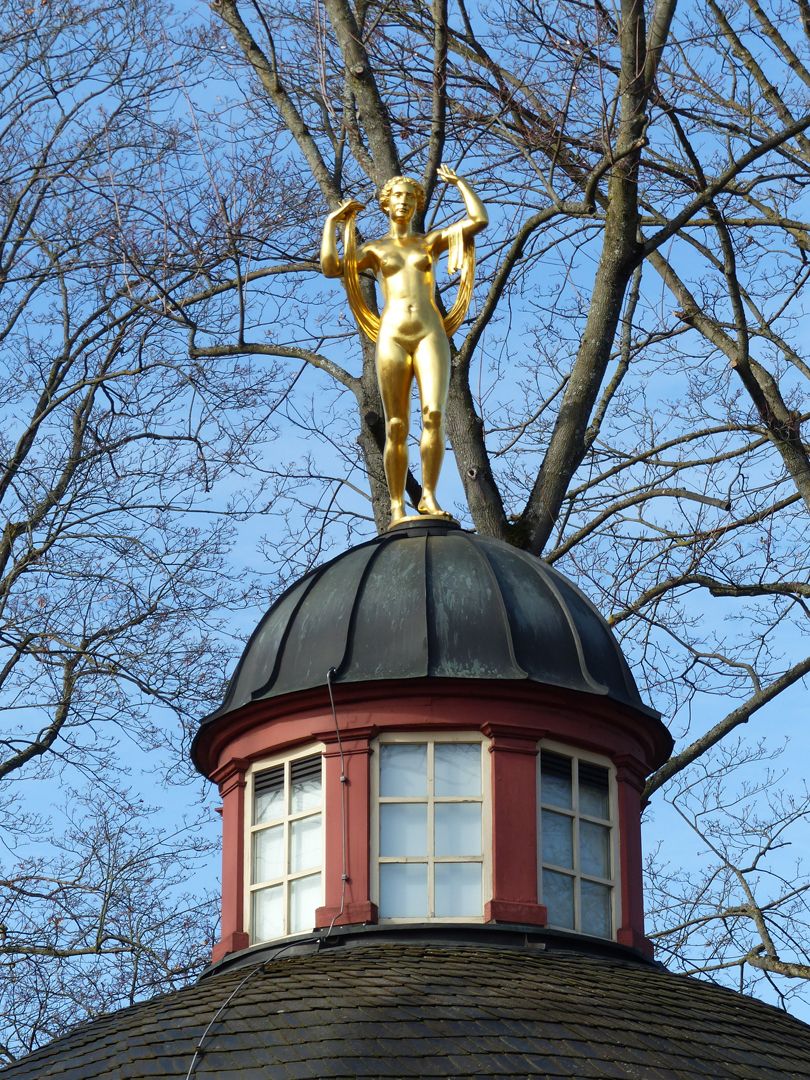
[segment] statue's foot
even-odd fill
[[[391,500],[391,515],[389,529],[405,519],[407,515],[405,511],[404,503],[400,501]]]
[[[443,518],[452,519],[452,515],[442,509],[437,502],[434,495],[430,492],[424,492],[419,502],[418,507],[419,514],[426,514]]]

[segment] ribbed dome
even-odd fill
[[[504,542],[463,531],[455,525],[432,522],[403,526],[351,549],[297,581],[268,611],[252,636],[232,678],[224,703],[206,722],[258,699],[266,699],[324,685],[331,668],[335,684],[419,678],[522,680],[604,696],[652,716],[659,715],[643,704],[622,652],[603,617],[577,587],[543,561]]]

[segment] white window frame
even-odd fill
[[[537,787],[537,849],[538,895],[540,903],[544,904],[543,877],[543,853],[542,811],[546,809],[573,819],[573,869],[549,864],[549,870],[574,878],[574,928],[557,926],[549,920],[548,928],[590,936],[603,940],[615,940],[620,923],[621,901],[620,845],[616,770],[610,759],[563,743],[543,740],[538,744]],[[606,770],[608,775],[608,794],[609,820],[581,813],[579,809],[579,789],[578,766],[572,779],[572,809],[568,810],[559,806],[542,803],[542,757],[544,751],[575,761],[597,766]],[[610,840],[611,878],[601,878],[580,872],[579,825],[581,819],[610,828]],[[590,933],[582,928],[580,884],[583,880],[609,886],[611,890],[610,916],[611,920],[611,935],[607,937]]]
[[[382,733],[375,742],[371,780],[371,866],[372,898],[376,904],[380,904],[380,865],[385,863],[402,864],[427,864],[428,894],[428,914],[424,916],[379,918],[380,924],[457,923],[484,923],[484,906],[491,895],[491,851],[492,843],[490,755],[487,751],[491,742],[478,731],[463,732],[453,731],[414,731]],[[423,797],[380,796],[380,745],[393,743],[429,745],[433,747],[438,743],[481,744],[481,798],[465,796],[434,796],[433,749],[428,750],[427,777],[427,795]],[[481,856],[437,856],[433,855],[434,835],[434,808],[437,803],[459,803],[476,802],[481,804],[482,844]],[[427,804],[428,855],[422,856],[380,857],[380,805],[386,803]],[[436,916],[430,913],[435,900],[435,864],[455,863],[478,862],[481,866],[481,914],[476,916]]]
[[[304,930],[292,932],[290,928],[290,882],[315,874],[316,867],[290,872],[290,823],[321,813],[321,857],[317,870],[322,878],[318,906],[323,905],[325,862],[325,787],[324,744],[316,743],[288,754],[277,755],[252,763],[246,775],[244,846],[244,896],[243,925],[247,928],[251,945],[263,944],[265,939],[256,938],[253,925],[253,894],[261,889],[277,885],[283,885],[283,938],[309,932]],[[291,768],[295,762],[312,757],[321,757],[321,811],[308,810],[292,814],[289,809]],[[255,834],[283,823],[284,831],[284,872],[280,877],[253,883],[253,838]],[[255,779],[257,775],[279,766],[284,766],[284,813],[282,817],[257,825],[253,824],[255,796]]]

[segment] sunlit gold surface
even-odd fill
[[[376,343],[376,365],[386,424],[384,467],[391,503],[391,526],[405,519],[404,494],[408,463],[407,442],[410,420],[410,393],[414,377],[418,385],[422,415],[420,450],[422,469],[422,495],[418,508],[421,515],[451,517],[437,504],[435,492],[445,448],[444,418],[450,375],[449,337],[463,321],[472,293],[474,270],[474,235],[489,223],[486,210],[467,182],[445,165],[440,166],[437,176],[460,191],[467,213],[459,222],[423,234],[413,231],[413,218],[424,202],[424,190],[416,179],[394,176],[380,191],[380,204],[390,221],[389,233],[377,240],[371,240],[355,251],[354,218],[362,204],[350,199],[326,218],[321,249],[321,268],[326,277],[343,277],[352,310],[365,334]],[[461,269],[460,294],[444,321],[435,301],[435,264],[443,252],[450,250],[450,272]],[[362,300],[358,275],[365,268],[373,271],[383,292],[382,313],[378,318]],[[338,255],[335,226],[344,222],[344,257]]]
[[[413,523],[419,523],[423,524],[431,521],[444,522],[450,522],[456,525],[460,524],[452,515],[447,512],[442,510],[437,513],[429,513],[427,512],[403,516],[396,521],[392,521],[388,527],[389,530],[399,526],[406,526]]]

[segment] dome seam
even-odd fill
[[[610,688],[608,684],[596,680],[591,671],[590,665],[586,658],[581,635],[575,621],[554,581],[554,573],[541,559],[517,548],[515,550],[524,563],[528,564],[541,580],[552,596],[571,634],[580,664],[581,670],[586,683],[592,687],[594,693],[610,696]]]

